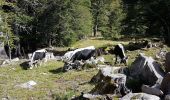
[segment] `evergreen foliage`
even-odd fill
[[[90,36],[97,36],[99,32],[104,37],[107,39],[118,39],[122,37],[122,35],[129,36],[143,35],[144,36],[151,36],[155,35],[166,40],[164,41],[170,45],[170,17],[169,13],[170,9],[170,0],[157,0],[153,1],[149,0],[113,0],[18,0],[14,2],[10,2],[5,0],[1,0],[0,3],[1,8],[0,11],[1,24],[0,28],[0,32],[8,33],[11,46],[13,43],[16,47],[20,45],[26,50],[36,50],[34,49],[50,46],[68,46],[75,42],[79,40],[84,39]],[[8,10],[4,9],[3,5],[7,6]]]

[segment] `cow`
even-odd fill
[[[44,60],[45,63],[47,61],[46,56],[47,51],[44,49],[40,49],[42,50],[38,50],[33,53],[29,63],[30,67],[30,69],[32,69],[34,65],[35,65],[39,62],[37,61]]]
[[[85,49],[80,51],[79,51],[74,54],[71,59],[73,62],[77,60],[87,60],[91,58],[92,56],[96,56],[94,55],[95,51],[94,49]]]
[[[117,64],[117,62],[122,63],[124,63],[126,66],[127,64],[128,57],[125,55],[125,51],[124,48],[122,44],[119,44],[115,46],[114,49],[112,48],[108,51],[109,53],[114,54],[115,54],[116,57],[115,64]],[[118,56],[120,59],[120,61],[118,61]]]
[[[95,50],[94,46],[90,46],[85,48],[80,48],[73,51],[70,51],[66,53],[65,54],[62,58],[65,63],[63,69],[63,71],[67,71],[71,69],[79,69],[83,66],[84,62],[81,61],[84,60],[82,61],[87,60],[89,59],[95,55]]]
[[[62,58],[63,58],[64,62],[71,62],[69,61],[74,62],[76,60],[86,60],[92,57],[93,55],[94,57],[95,50],[94,46],[90,46],[85,48],[80,48],[73,51],[70,51],[66,53],[65,54]]]

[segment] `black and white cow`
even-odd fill
[[[74,54],[71,59],[73,62],[77,60],[86,60],[90,59],[93,55],[94,57],[95,50],[93,49],[86,49],[79,51]]]
[[[83,62],[80,61],[83,60],[87,60],[94,56],[95,52],[95,50],[94,46],[90,46],[85,48],[80,48],[73,51],[70,51],[66,53],[65,54],[62,58],[65,63],[63,69],[63,71],[67,71],[71,69],[80,69],[81,66],[82,68]]]
[[[66,55],[63,56],[63,60],[66,62],[74,62],[76,60],[86,60],[92,57],[92,55],[93,57],[95,53],[95,49],[94,46],[90,46],[85,48],[80,48],[73,51],[70,51],[64,54]]]
[[[44,49],[40,49],[42,50],[38,50],[33,53],[29,63],[30,67],[31,70],[36,63],[37,65],[37,62],[44,59],[44,63],[45,62],[47,61],[46,56],[47,51]]]
[[[126,66],[127,64],[128,57],[125,55],[125,51],[124,48],[122,44],[119,44],[115,46],[114,49],[112,47],[110,51],[109,49],[109,53],[114,54],[115,54],[116,57],[115,64],[117,64],[117,62],[124,63]],[[118,58],[120,58],[120,61],[118,61]]]

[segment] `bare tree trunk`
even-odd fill
[[[96,37],[97,31],[97,26],[96,24],[93,28],[93,31],[94,35],[93,33],[94,37]]]

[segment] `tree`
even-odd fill
[[[93,21],[93,32],[95,37],[97,32],[101,32],[104,37],[109,39],[118,38],[120,35],[120,33],[122,29],[121,25],[121,21],[124,19],[125,15],[124,11],[123,13],[123,8],[121,0],[91,0],[92,4]]]
[[[48,43],[50,47],[50,45],[63,46],[67,45],[67,46],[76,41],[79,40],[79,37],[82,37],[91,33],[92,22],[92,16],[90,12],[90,7],[89,9],[90,4],[89,0],[79,1],[81,0],[64,0],[66,1],[60,0],[53,0],[55,1],[50,1],[46,7],[43,12],[38,18],[37,24],[37,28],[40,33],[40,37],[45,35],[48,42],[46,42],[46,44]],[[42,34],[44,35],[41,35]]]

